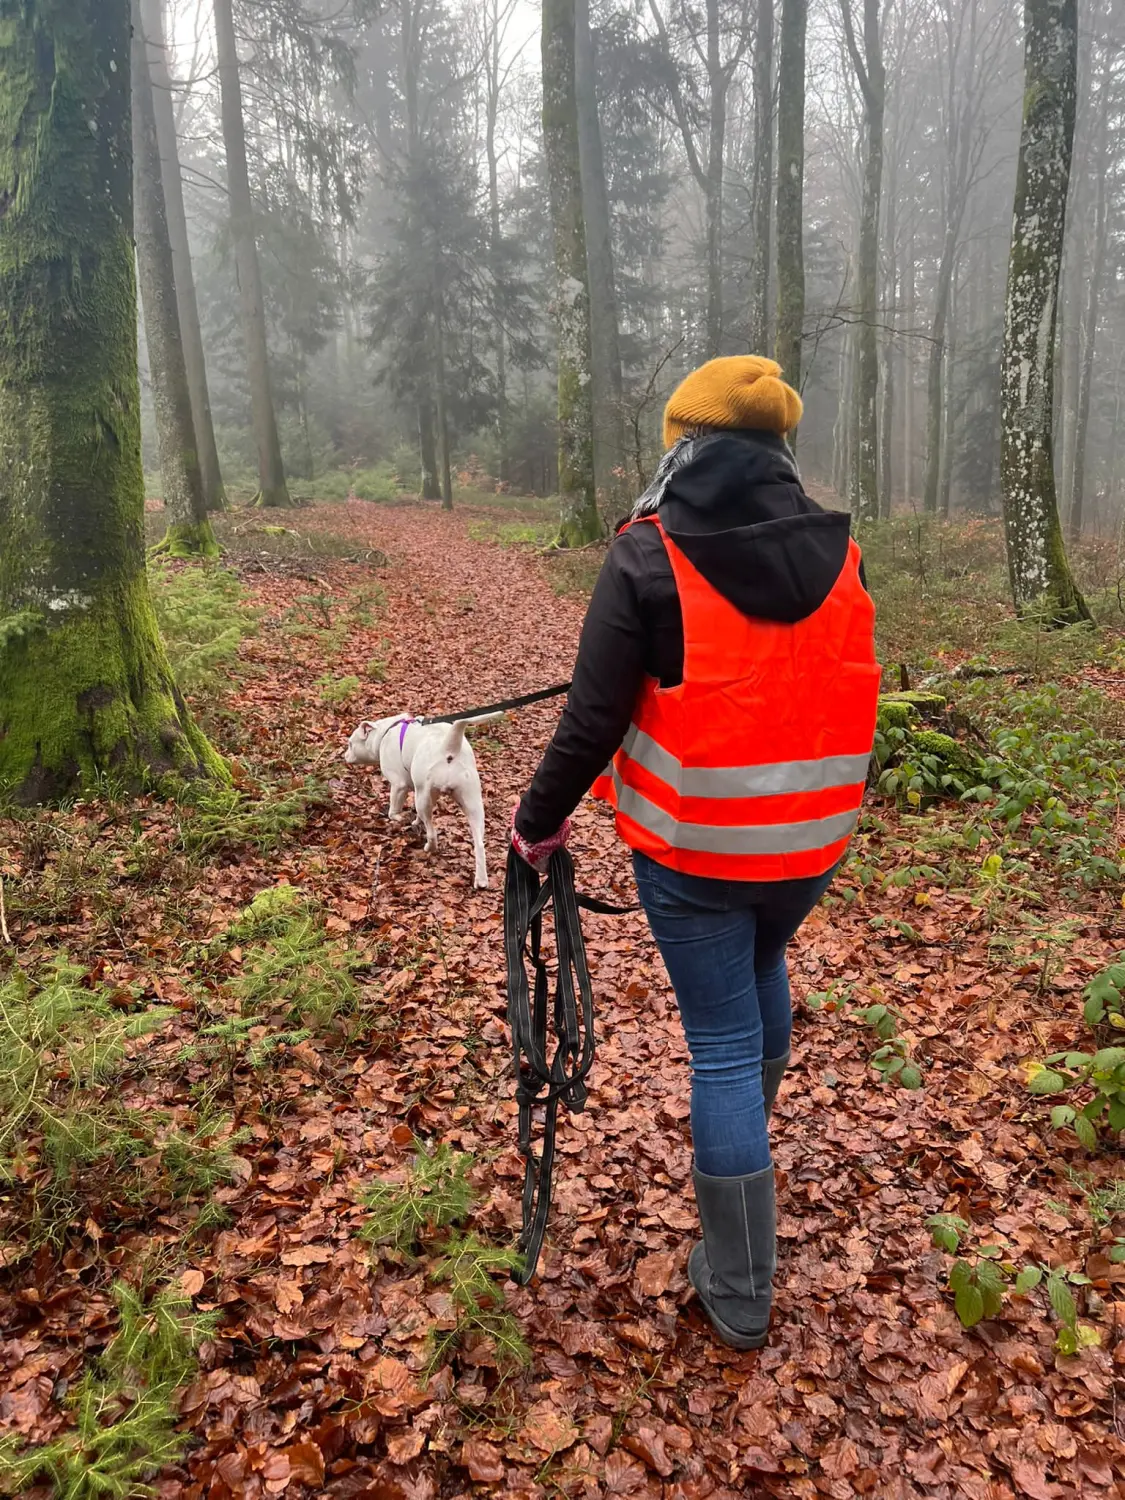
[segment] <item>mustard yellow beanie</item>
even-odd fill
[[[798,425],[804,407],[799,394],[781,379],[781,367],[773,360],[758,356],[733,356],[712,359],[688,375],[675,390],[665,408],[663,433],[665,447],[670,448],[686,432],[698,427],[751,429],[784,435]]]

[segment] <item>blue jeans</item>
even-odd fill
[[[774,882],[749,882],[704,878],[671,871],[641,853],[633,853],[634,870],[641,902],[671,980],[692,1060],[691,1121],[696,1167],[712,1176],[739,1176],[767,1168],[771,1163],[762,1089],[762,1061],[783,1057],[789,1048],[792,1019],[786,956],[788,943],[826,890],[836,870],[821,876]]]

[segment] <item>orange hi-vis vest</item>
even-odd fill
[[[850,540],[845,564],[828,598],[814,613],[793,625],[745,616],[707,581],[652,516],[631,524],[657,524],[671,563],[683,616],[684,662],[682,683],[666,690],[651,678],[643,685],[624,744],[591,791],[616,807],[616,829],[628,846],[677,871],[706,877],[768,882],[826,873],[841,856],[858,819],[874,737],[880,676],[874,648],[874,604],[859,578],[860,548]]]

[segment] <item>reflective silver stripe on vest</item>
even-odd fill
[[[858,820],[858,809],[820,818],[791,823],[732,827],[680,822],[627,785],[614,773],[618,811],[672,848],[725,855],[785,855],[825,848],[851,835]]]
[[[760,797],[816,791],[862,783],[866,778],[871,754],[838,755],[815,759],[778,762],[757,765],[708,768],[683,766],[681,761],[633,723],[624,738],[622,749],[629,758],[683,796],[720,799]]]

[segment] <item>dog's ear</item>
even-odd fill
[[[362,721],[359,727],[360,731],[366,737],[370,735],[377,727],[375,723],[371,721]]]

